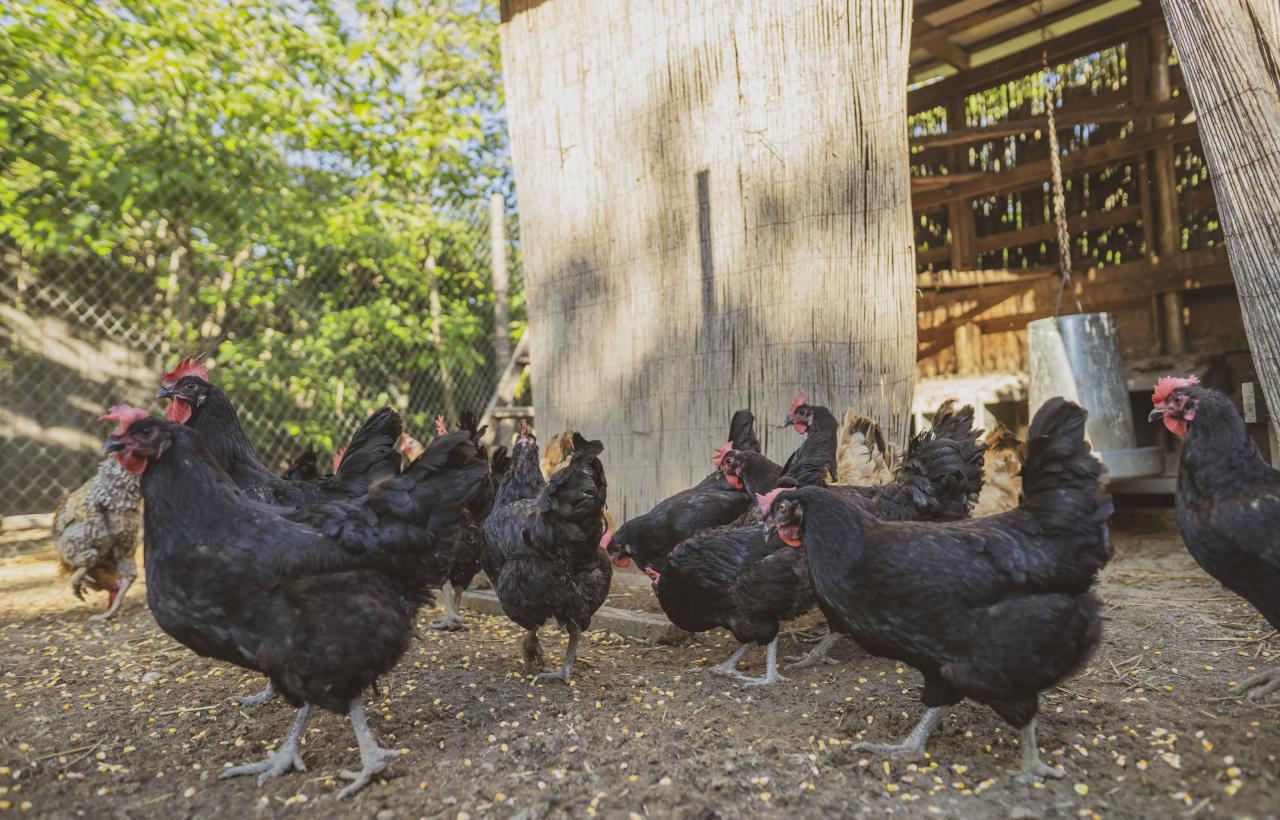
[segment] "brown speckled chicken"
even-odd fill
[[[895,477],[894,464],[896,454],[887,446],[879,424],[870,418],[860,415],[851,408],[846,410],[840,426],[837,447],[837,471],[836,484],[856,486],[877,486],[892,483]]]
[[[972,512],[972,518],[999,514],[1016,508],[1019,504],[1022,491],[1021,471],[1023,466],[1021,451],[1021,443],[1016,435],[1001,423],[997,422],[995,427],[985,439],[987,449],[983,466],[983,482],[981,494]]]
[[[62,499],[54,513],[53,530],[56,541],[60,574],[69,577],[72,590],[78,598],[83,598],[84,587],[108,591],[108,610],[91,618],[104,621],[116,614],[122,605],[126,591],[137,576],[134,559],[141,527],[141,495],[138,478],[123,468],[114,457],[100,462],[96,475]]]

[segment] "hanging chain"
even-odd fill
[[[1061,284],[1055,307],[1055,317],[1060,314],[1062,301],[1065,291],[1070,288],[1076,304],[1078,312],[1084,313],[1080,299],[1071,283],[1071,268],[1070,237],[1067,224],[1065,198],[1055,118],[1055,110],[1056,106],[1049,79],[1049,64],[1046,51],[1042,53],[1043,72],[1042,76],[1045,100],[1050,154],[1053,216],[1057,231]]]

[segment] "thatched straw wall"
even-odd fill
[[[833,407],[856,406],[880,419],[895,438],[906,433],[916,344],[914,272],[905,116],[910,4],[904,0],[512,0],[504,4],[502,41],[512,148],[518,188],[538,426],[545,436],[569,425],[605,442],[613,508],[626,517],[707,473],[711,449],[722,441],[733,409],[750,405],[764,425],[777,425],[797,390]],[[766,445],[779,460],[797,443],[795,433],[771,430]]]

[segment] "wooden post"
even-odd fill
[[[917,336],[906,101],[911,7],[909,0],[503,0],[501,39],[511,151],[520,197],[520,228],[539,428],[553,432],[571,427],[605,443],[611,510],[622,519],[701,479],[735,409],[751,407],[770,456],[781,462],[798,440],[778,425],[799,392],[839,413],[851,405],[880,422],[888,438],[904,442],[909,425]]]
[[[509,277],[507,255],[507,242],[505,220],[505,198],[500,192],[493,192],[490,198],[490,230],[492,287],[494,291],[494,348],[497,359],[497,368],[500,372],[506,365],[510,357],[509,296]]]
[[[1151,167],[1158,215],[1155,224],[1156,254],[1164,260],[1181,251],[1181,224],[1173,149],[1172,145],[1162,145],[1152,151]],[[1145,28],[1142,34],[1147,58],[1148,100],[1154,103],[1164,102],[1172,98],[1168,43],[1163,24],[1157,23]],[[1161,296],[1161,311],[1166,354],[1180,354],[1186,352],[1185,328],[1183,321],[1183,293],[1171,292]],[[1151,125],[1163,126],[1167,124],[1154,117]]]
[[[1198,0],[1162,0],[1166,20],[1178,52],[1185,83],[1198,118],[1201,139],[1237,287],[1250,347],[1269,407],[1280,407],[1280,202],[1272,193],[1280,173],[1280,29],[1275,0],[1236,0],[1217,2]]]
[[[443,410],[449,424],[455,423],[458,418],[458,411],[456,403],[456,385],[443,357],[443,312],[435,258],[428,253],[424,266],[424,271],[427,278],[429,291],[429,313],[431,324],[431,341],[433,345],[443,394],[444,406]]]
[[[976,235],[976,223],[971,199],[965,198],[948,203],[948,220],[951,236],[951,269],[956,270],[977,270]],[[967,95],[959,95],[947,102],[947,131],[957,130],[965,127],[965,108]],[[953,174],[962,173],[969,171],[969,145],[957,145],[948,148],[948,171]]]

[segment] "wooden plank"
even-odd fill
[[[1162,18],[1159,4],[1145,4],[1138,8],[1083,28],[1061,37],[1002,58],[998,61],[968,70],[910,92],[908,96],[908,114],[914,114],[943,105],[952,97],[973,92],[1033,73],[1040,67],[1042,53],[1047,51],[1051,63],[1057,63],[1098,50],[1127,38],[1132,30]]]
[[[1198,288],[1196,276],[1206,272],[1216,277],[1227,263],[1225,248],[1218,247],[1180,253],[1154,263],[1146,259],[1104,267],[1096,267],[1089,262],[1073,269],[1073,277],[1082,287],[1085,295],[1099,287],[1128,289],[1143,294]],[[970,300],[982,300],[993,304],[1011,297],[1025,293],[1028,289],[1024,283],[1016,282],[1009,284],[934,292],[920,294],[917,299],[917,312],[924,312]],[[1052,285],[1056,297],[1057,282],[1055,278]]]
[[[1138,105],[1119,101],[1123,94],[1115,92],[1105,92],[1092,98],[1089,103],[1055,111],[1055,119],[1059,130],[1092,123],[1120,123],[1155,114],[1169,114],[1182,115],[1192,112],[1190,101],[1183,96],[1157,103]],[[1040,130],[1045,127],[1045,117],[1039,116],[995,123],[990,125],[915,137],[910,140],[912,148],[927,150],[985,142]]]
[[[923,15],[916,13],[912,31],[913,45],[921,38],[935,32],[941,32],[946,36],[954,35],[1004,16],[1039,2],[1041,0],[999,0],[993,4],[938,24],[931,24],[923,19]]]
[[[956,68],[964,70],[970,68],[970,58],[967,52],[949,40],[945,32],[935,30],[913,41],[913,46],[922,48],[934,56]]]
[[[1056,226],[1051,223],[1045,223],[1015,230],[980,236],[977,240],[977,250],[981,253],[994,251],[1040,241],[1056,241]],[[1069,231],[1074,235],[1079,232],[1099,230],[1138,221],[1142,216],[1142,209],[1138,207],[1128,207],[1104,211],[1098,211],[1079,218],[1068,217]]]
[[[1029,162],[1006,173],[986,175],[985,179],[945,186],[912,197],[914,211],[927,211],[955,199],[966,199],[1013,191],[1040,183],[1049,178],[1050,159]],[[1157,130],[1141,136],[1110,142],[1071,153],[1061,159],[1063,173],[1068,174],[1090,168],[1106,165],[1156,147],[1192,141],[1198,138],[1198,127],[1194,122]]]
[[[1035,266],[1027,268],[1014,269],[946,270],[918,273],[916,277],[917,288],[924,290],[933,290],[949,288],[966,288],[1017,282],[1025,282],[1033,279],[1050,275],[1057,270],[1056,266]]]

